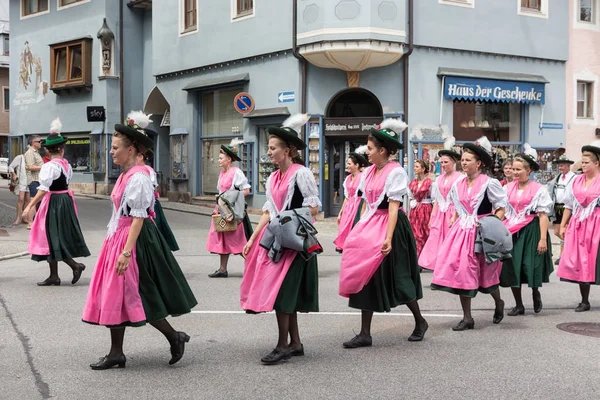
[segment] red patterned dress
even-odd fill
[[[415,238],[417,250],[417,254],[419,256],[429,236],[429,223],[433,207],[431,195],[432,180],[429,178],[425,178],[419,185],[418,178],[410,182],[409,187],[410,206],[409,221]]]

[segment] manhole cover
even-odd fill
[[[9,235],[8,231],[4,229],[0,229],[0,237],[3,236],[9,236]]]
[[[557,325],[557,328],[566,332],[587,336],[593,337],[600,338],[600,323],[564,323]]]

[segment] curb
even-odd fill
[[[24,252],[16,253],[3,256],[0,257],[0,261],[3,261],[11,259],[18,258],[24,256],[29,255],[29,252],[27,251]]]

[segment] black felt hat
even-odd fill
[[[581,150],[583,152],[591,152],[597,154],[600,158],[600,140],[596,140],[589,145],[583,146]]]
[[[153,142],[145,128],[152,122],[150,119],[151,114],[147,115],[140,111],[132,111],[127,116],[125,124],[115,124],[114,129],[118,132],[123,134],[135,143],[139,144],[149,149],[153,147]]]
[[[66,143],[68,139],[61,135],[62,123],[58,117],[52,121],[50,129],[50,134],[44,139],[40,141],[40,145],[47,147],[51,147],[59,145]]]
[[[387,118],[376,128],[371,128],[370,131],[373,136],[382,142],[387,146],[394,150],[398,150],[403,148],[403,145],[400,141],[400,134],[406,129],[407,125],[405,122],[400,119],[392,118]]]
[[[454,136],[450,136],[445,140],[444,145],[444,149],[443,149],[437,152],[440,157],[443,156],[448,156],[457,161],[461,159],[461,154],[453,149],[455,145],[455,138]]]
[[[493,166],[493,160],[491,152],[492,152],[492,148],[491,144],[485,135],[473,143],[466,143],[463,145],[463,149],[468,149],[474,152],[480,159],[484,166],[489,167]]]
[[[524,151],[516,156],[517,159],[517,157],[522,159],[529,164],[531,168],[533,171],[537,171],[540,169],[540,165],[537,161],[537,151],[531,147],[528,143],[525,143],[524,147]]]
[[[349,153],[349,156],[353,156],[357,159],[358,163],[361,167],[365,167],[369,165],[368,159],[366,156],[367,147],[366,145],[362,145],[357,148],[352,152]]]
[[[305,142],[300,137],[299,133],[302,127],[307,123],[310,118],[309,114],[296,114],[287,118],[280,127],[276,126],[272,126],[268,128],[268,133],[277,136],[287,143],[294,146],[298,150],[304,150],[307,146]]]
[[[220,147],[223,152],[227,155],[232,158],[233,161],[241,161],[241,159],[238,154],[239,150],[239,146],[245,142],[242,139],[234,138],[229,145],[221,145]]]

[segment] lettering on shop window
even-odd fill
[[[325,124],[325,131],[329,132],[336,131],[370,131],[371,128],[377,127],[377,124],[367,124],[364,123],[360,124]]]

